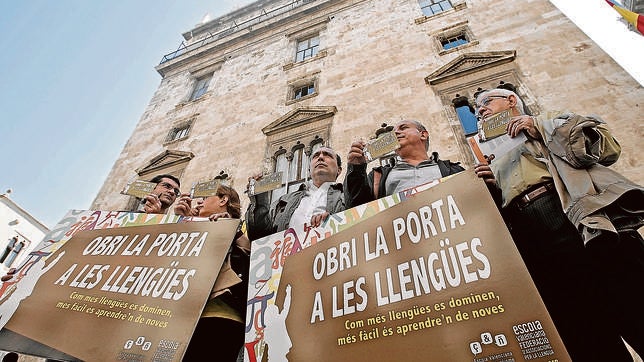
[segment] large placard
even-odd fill
[[[409,360],[474,361],[551,360],[566,361],[570,359],[520,256],[483,182],[470,172],[463,172],[407,199],[370,214],[363,220],[336,232],[327,230],[322,241],[284,251],[277,243],[272,253],[262,241],[252,248],[251,275],[261,287],[249,296],[247,347],[247,361],[276,360],[301,361],[392,361]],[[267,269],[273,270],[270,278]]]
[[[29,256],[12,280],[3,282],[0,309],[4,328],[0,338],[0,345],[5,349],[48,358],[90,360],[139,360],[180,361],[239,225],[239,220],[219,220],[215,222],[172,222],[193,220],[189,218],[136,216],[111,213],[111,217],[121,218],[121,224],[142,226],[123,227],[95,229],[99,221],[105,221],[106,212],[85,212],[81,223],[60,225],[59,232],[43,242],[36,251]],[[134,216],[139,222],[131,222]],[[79,218],[68,216],[70,220]]]

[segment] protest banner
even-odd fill
[[[175,222],[201,219],[170,216],[95,211],[69,212],[19,268],[13,279],[3,282],[0,297],[0,321],[4,327],[0,336],[0,348],[42,357],[66,360],[139,360],[180,361],[239,225],[239,220],[220,220],[216,222]]]
[[[249,308],[247,316],[246,360],[332,361],[389,361],[412,360],[471,361],[555,360],[566,361],[570,359],[520,256],[484,184],[473,173],[462,172],[401,202],[397,202],[341,230],[327,230],[323,241],[284,251],[285,243],[276,243],[273,249],[262,241],[251,253],[251,284],[256,281],[255,295],[249,287]],[[295,233],[287,234],[296,245]]]
[[[452,176],[417,186],[355,207],[332,215],[320,226],[316,228],[311,228],[306,225],[293,226],[282,232],[277,233],[252,241],[251,246],[248,299],[248,310],[246,318],[246,346],[245,361],[261,361],[264,353],[265,344],[263,338],[265,325],[263,318],[266,307],[273,304],[282,270],[286,257],[321,241],[325,238],[350,227],[416,194],[447,180]]]

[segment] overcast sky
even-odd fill
[[[182,39],[181,34],[191,29],[209,13],[212,19],[252,1],[144,0],[127,1],[71,0],[0,1],[0,70],[0,90],[2,175],[0,179],[0,194],[12,188],[11,198],[45,225],[52,227],[71,209],[88,209],[159,84],[161,77],[154,69],[163,55],[177,49]],[[643,85],[644,77],[644,37],[628,32],[624,24],[618,21],[619,15],[602,0],[585,0],[582,7],[579,0],[551,0]]]

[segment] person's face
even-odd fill
[[[228,196],[222,196],[214,195],[203,199],[201,206],[199,210],[199,217],[208,217],[213,214],[218,213],[222,213],[227,211],[226,207],[228,200]]]
[[[167,178],[162,178],[153,191],[154,194],[158,195],[160,201],[163,207],[168,207],[173,204],[176,199],[180,193],[179,186],[176,182],[171,179]]]
[[[420,131],[415,123],[410,121],[401,121],[395,125],[394,132],[397,138],[401,148],[408,146],[418,147],[418,145],[422,145],[423,149],[425,148],[425,142],[429,136],[427,131]]]
[[[200,197],[192,200],[193,205],[191,211],[193,216],[199,216],[201,208],[202,209],[203,208],[204,198]]]
[[[476,116],[480,118],[480,119],[484,119],[491,115],[495,114],[504,110],[512,108],[509,97],[504,95],[491,92],[488,93],[484,93],[478,96],[476,102]]]
[[[325,182],[332,182],[336,180],[340,173],[341,169],[338,165],[336,152],[330,148],[326,147],[322,147],[312,154],[310,165],[310,172],[314,185],[319,186]]]

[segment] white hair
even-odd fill
[[[486,90],[480,93],[476,98],[476,105],[478,106],[480,101],[482,101],[485,97],[492,96],[499,96],[508,97],[512,94],[516,100],[516,106],[520,114],[525,114],[523,101],[516,93],[510,90],[498,88]]]

